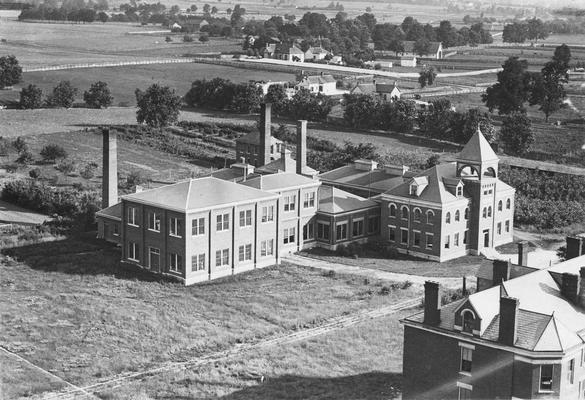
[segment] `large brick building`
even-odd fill
[[[444,306],[440,304],[440,286],[432,281],[425,284],[425,307],[423,312],[404,319],[403,399],[584,399],[585,393],[585,256],[580,256],[552,267],[523,275]]]

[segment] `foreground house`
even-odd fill
[[[548,268],[523,275],[441,307],[440,286],[434,282],[426,282],[424,312],[403,319],[404,329],[403,380],[403,399],[582,399],[585,389],[585,266],[585,256],[580,256]]]

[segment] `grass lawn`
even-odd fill
[[[228,400],[245,399],[265,400],[280,399],[295,399],[384,400],[398,398],[401,388],[403,330],[398,321],[402,317],[413,314],[417,310],[406,310],[390,316],[370,321],[296,343],[252,351],[225,361],[192,370],[157,375],[129,385],[99,394],[104,399],[124,399],[138,396],[142,399],[188,398],[192,399],[219,398]],[[260,382],[260,376],[264,376],[264,381]]]
[[[391,272],[432,277],[458,277],[475,275],[484,257],[470,255],[441,263],[437,262],[418,259],[404,255],[397,255],[397,259],[389,259],[373,251],[366,249],[364,255],[358,258],[338,256],[335,252],[320,248],[316,248],[303,251],[299,254],[306,256],[326,261],[365,268],[376,269]]]
[[[372,309],[415,296],[415,289],[394,289],[387,295],[381,294],[380,288],[387,283],[350,276],[327,276],[320,271],[289,265],[267,268],[188,287],[158,279],[144,272],[126,268],[119,261],[119,250],[92,239],[92,233],[85,237],[32,245],[9,250],[16,260],[4,257],[0,261],[2,317],[1,343],[9,350],[75,384],[85,384],[126,371],[137,371],[167,361],[180,361],[229,347],[238,342],[254,341],[260,338],[316,325],[329,318],[364,309]],[[27,385],[36,386],[35,376],[27,376]]]

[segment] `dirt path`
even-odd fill
[[[87,393],[92,396],[106,390],[111,390],[151,376],[170,371],[178,371],[190,368],[196,368],[208,364],[222,361],[249,351],[266,348],[271,346],[288,344],[308,339],[340,329],[346,328],[372,319],[384,317],[406,309],[415,307],[421,304],[422,297],[418,297],[400,303],[371,310],[363,310],[348,316],[333,318],[319,326],[294,332],[288,334],[271,337],[251,343],[238,344],[229,349],[194,358],[180,362],[168,362],[154,368],[138,372],[122,374],[86,386],[75,388],[70,388],[64,391],[52,393],[46,393],[33,399],[53,400],[78,399],[84,399],[89,398]]]

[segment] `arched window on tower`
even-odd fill
[[[498,211],[502,211],[503,205],[503,203],[501,199],[498,203]]]
[[[419,208],[415,208],[414,211],[414,221],[416,222],[420,222],[421,218],[421,210]]]
[[[511,207],[511,200],[508,198],[506,202],[506,209],[510,209]]]
[[[450,212],[447,212],[446,215],[446,223],[449,224],[450,224],[451,220],[451,216]]]
[[[404,206],[402,206],[401,209],[401,218],[404,219],[408,219],[409,215],[409,211],[408,207]]]
[[[391,204],[389,208],[389,213],[390,217],[395,217],[396,215],[396,205],[392,204]]]
[[[484,207],[482,213],[482,217],[485,218],[487,217],[487,209],[488,208]]]
[[[488,217],[492,217],[492,208],[490,205],[488,208],[487,215]]]
[[[435,216],[433,211],[429,210],[426,214],[427,220],[427,224],[432,225],[434,222],[434,216]]]
[[[455,220],[456,222],[460,221],[460,212],[458,209],[455,213]]]

